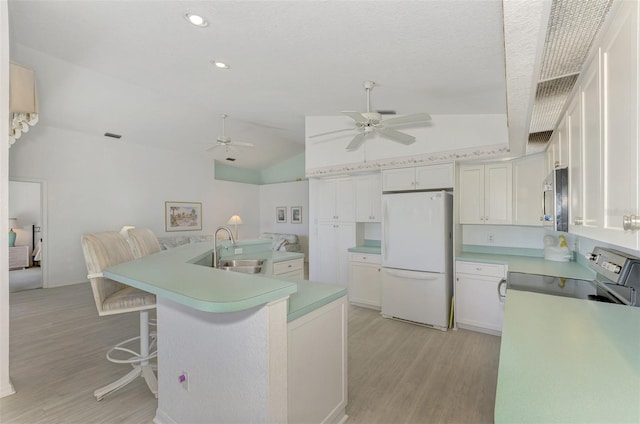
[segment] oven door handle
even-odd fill
[[[502,303],[504,303],[506,296],[506,283],[507,283],[506,279],[502,278],[498,284],[497,288],[499,301]],[[504,292],[501,289],[502,285],[503,286],[505,287]]]

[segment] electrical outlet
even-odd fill
[[[243,252],[243,248],[235,248],[234,250],[234,254],[242,254]]]
[[[189,384],[189,374],[186,372],[182,372],[178,378],[179,383],[181,384],[183,389],[187,391],[190,391]]]
[[[488,234],[487,239],[488,242],[490,243],[494,243],[494,235],[492,234]]]

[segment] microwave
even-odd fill
[[[568,232],[568,209],[569,205],[568,194],[568,167],[555,168],[543,182],[543,200],[542,205],[543,213],[542,217],[543,225],[557,231]]]

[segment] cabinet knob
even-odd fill
[[[640,230],[640,216],[634,215],[624,215],[623,218],[623,229],[626,230]]]

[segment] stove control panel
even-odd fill
[[[624,284],[621,278],[624,278],[625,268],[629,260],[629,256],[621,252],[613,250],[596,247],[592,253],[588,253],[586,257],[589,261],[590,267],[599,274],[605,277],[613,283],[618,284]]]

